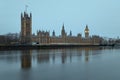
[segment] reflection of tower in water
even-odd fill
[[[66,60],[67,55],[65,50],[63,48],[61,56],[62,62],[64,64]]]
[[[30,68],[32,63],[31,60],[31,51],[29,50],[23,50],[21,56],[21,68]]]
[[[53,56],[52,57],[53,63],[55,63],[55,52],[53,52]]]
[[[89,60],[89,50],[87,48],[85,51],[85,61],[88,62]]]

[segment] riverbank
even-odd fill
[[[72,44],[45,44],[43,45],[0,45],[0,50],[23,50],[36,49],[53,49],[66,48],[70,48],[83,47],[100,47],[107,46],[114,47],[114,45],[86,45]]]

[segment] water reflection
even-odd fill
[[[75,62],[81,62],[79,61],[89,62],[90,59],[92,55],[97,55],[101,53],[101,52],[100,48],[77,48],[73,49],[56,49],[48,50],[50,49],[46,50],[32,50],[34,51],[30,50],[22,50],[20,54],[21,56],[20,55],[21,68],[24,69],[30,69],[32,66],[36,61],[37,64],[35,65],[40,64],[44,64],[42,63],[51,64],[63,64]],[[6,57],[5,55],[2,57],[0,57],[0,61],[2,58],[2,60],[6,60],[10,61],[11,60],[9,59],[14,60],[17,58],[16,62],[17,60],[18,62],[19,57],[18,59],[19,55],[11,51],[9,54],[8,51]],[[33,64],[32,63],[33,61]]]
[[[119,69],[120,65],[119,63],[120,59],[120,53],[119,55],[120,49],[103,49],[96,47],[98,48],[83,48],[65,49],[55,49],[37,50],[25,50],[19,51],[21,50],[15,51],[0,51],[0,78],[3,80],[39,80],[37,79],[42,80],[102,80],[106,79],[108,80],[112,80],[116,78],[118,80],[120,79],[120,75],[119,77],[120,71]]]
[[[49,61],[49,50],[48,53],[43,53],[37,54],[37,59],[38,63],[48,63]]]
[[[88,62],[89,60],[89,49],[86,49],[85,52],[85,61]]]
[[[22,50],[24,51],[20,51],[22,52],[21,57],[21,68],[25,69],[24,68],[26,69],[31,67],[32,63],[31,58],[32,60],[31,55],[31,50]]]
[[[65,49],[63,49],[61,53],[61,62],[64,64],[66,60],[67,56],[67,53]]]
[[[101,53],[102,52],[98,51],[100,52],[96,54],[97,50],[99,50],[101,49],[99,48],[78,48],[74,49],[62,49],[48,50],[37,50],[35,53],[34,51],[32,52],[33,54],[36,53],[38,54],[34,56],[38,57],[37,58],[37,60],[38,64],[47,63],[53,64],[51,63],[55,64],[56,63],[62,63],[62,64],[75,62],[76,61],[80,61],[80,59],[84,59],[85,62],[89,62],[90,59],[89,59],[91,55],[97,55]]]

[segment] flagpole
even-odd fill
[[[28,5],[25,5],[25,11],[27,14],[27,11]]]

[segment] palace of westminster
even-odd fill
[[[78,32],[77,36],[73,36],[72,33],[72,32],[71,30],[69,34],[67,34],[65,30],[64,23],[62,27],[60,36],[56,36],[54,29],[51,36],[49,31],[42,31],[40,30],[36,31],[36,35],[33,35],[32,32],[32,16],[31,12],[29,15],[26,11],[23,13],[21,13],[21,29],[20,33],[16,34],[18,33],[11,33],[4,35],[0,35],[0,45],[9,44],[35,44],[40,45],[38,44],[42,45],[57,44],[71,44],[86,45],[98,45],[104,42],[104,39],[103,38],[96,35],[90,36],[89,35],[89,31],[90,31],[87,25],[86,24],[84,32],[85,36],[86,37],[81,37],[83,36],[79,33]]]
[[[55,33],[55,31],[52,32],[52,36],[49,35],[51,34],[47,31],[40,31],[42,30],[37,31],[37,35],[32,35],[32,16],[31,12],[30,15],[26,12],[23,13],[21,13],[21,35],[20,39],[21,38],[20,40],[21,44],[31,44],[32,42],[36,42],[38,44],[82,44],[82,45],[86,44],[84,45],[88,44],[86,45],[100,44],[100,43],[102,39],[102,38],[98,36],[94,36],[90,37],[89,34],[89,29],[87,25],[86,26],[84,31],[85,35],[85,37],[81,37],[83,36],[80,34],[79,34],[76,36],[72,36],[72,32],[71,30],[68,36],[65,30],[64,24],[63,24],[61,32],[61,35],[60,36],[56,36]]]
[[[47,31],[40,31],[42,30],[37,31],[37,35],[32,35],[32,16],[31,12],[29,16],[29,14],[26,13],[28,12],[23,12],[25,13],[21,13],[21,38],[20,40],[21,44],[29,44],[33,42],[36,42],[38,44],[63,44],[61,43],[65,44],[64,43],[68,44],[66,43],[71,44],[84,44],[82,45],[87,44],[87,45],[91,44],[89,45],[93,44],[91,45],[96,44],[100,44],[100,43],[102,39],[102,38],[98,36],[94,36],[90,37],[89,34],[89,29],[87,25],[86,26],[84,31],[85,35],[84,39],[81,34],[79,34],[76,36],[72,36],[72,32],[71,30],[68,36],[65,30],[64,25],[65,24],[63,24],[61,32],[61,35],[60,36],[56,36],[55,33],[55,31],[52,32],[52,36],[49,35],[51,34]]]

